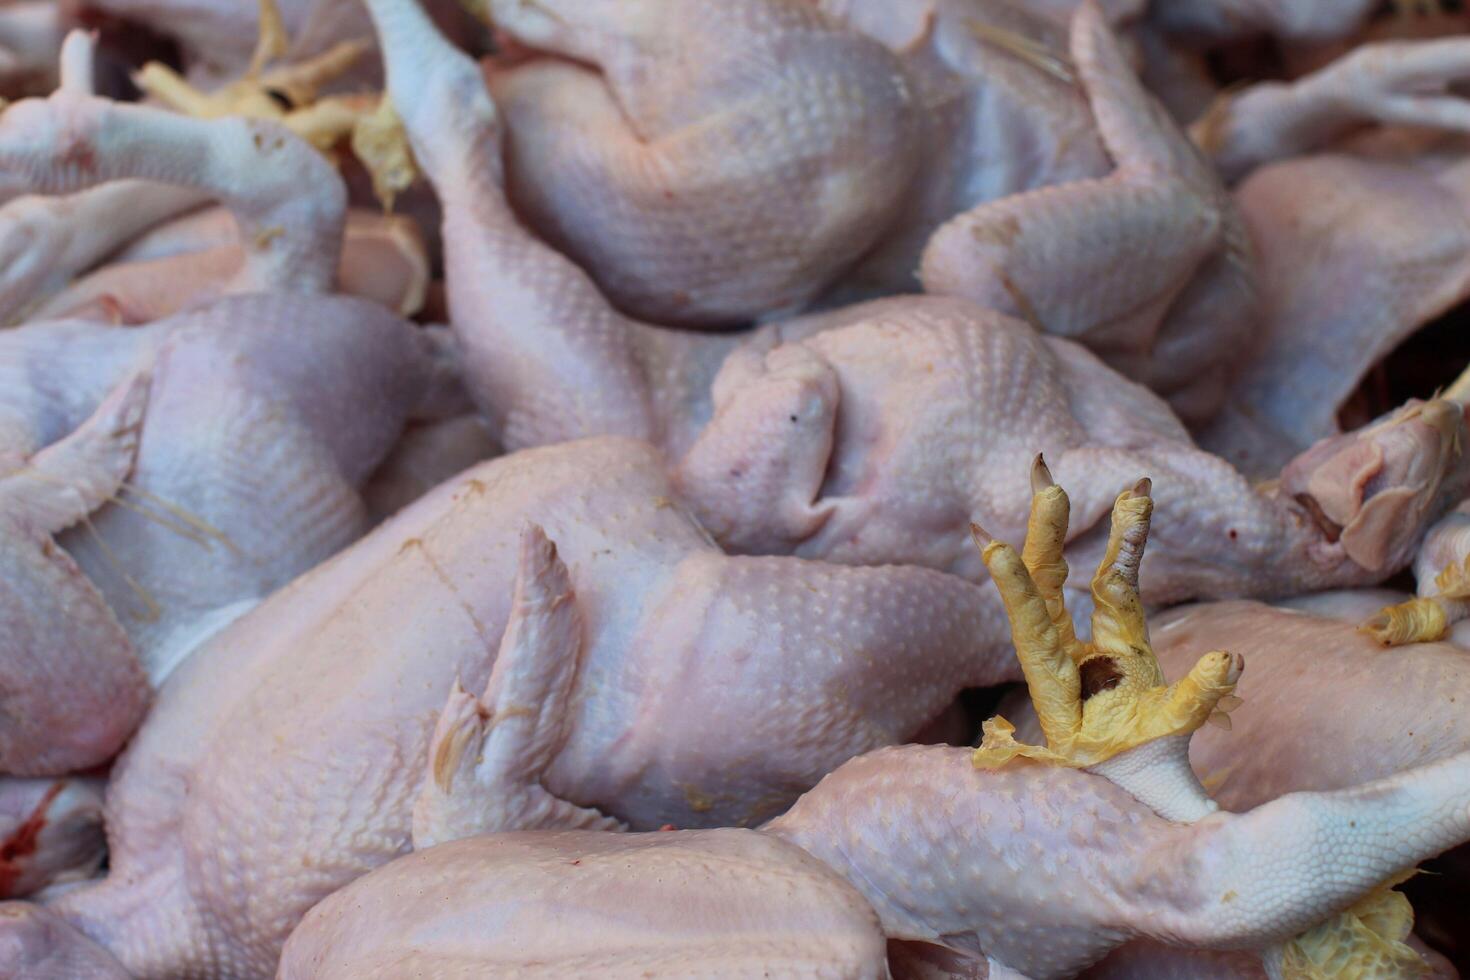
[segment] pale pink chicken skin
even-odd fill
[[[57,0],[11,0],[0,7],[0,97],[12,99],[49,90],[54,82],[57,58],[66,29],[66,4]]]
[[[645,976],[649,970],[740,977],[759,970],[795,976],[887,977],[885,937],[933,943],[965,954],[992,977],[1067,978],[1132,938],[1148,937],[1187,947],[1262,949],[1312,927],[1408,864],[1470,837],[1465,756],[1338,794],[1296,794],[1243,814],[1218,813],[1191,824],[1165,821],[1101,775],[1032,763],[978,772],[963,749],[908,746],[874,752],[845,764],[762,831],[720,830],[625,835],[559,831],[493,833],[429,847],[359,879],[314,908],[287,944],[279,976],[293,980],[393,976],[415,968],[446,976],[552,976],[591,970],[607,976]]]
[[[1310,443],[1338,431],[1338,412],[1371,367],[1422,325],[1470,296],[1470,166],[1461,137],[1396,140],[1387,132],[1377,145],[1360,143],[1360,151],[1302,157],[1257,170],[1236,192],[1261,256],[1263,321],[1237,371],[1225,410],[1199,434],[1202,441],[1253,474],[1265,474]]]
[[[46,100],[26,100],[7,112],[0,132],[4,190],[29,192],[0,210],[0,320],[7,322],[84,315],[113,322],[144,323],[234,292],[276,288],[297,291],[337,290],[374,298],[407,316],[422,305],[429,275],[426,247],[412,220],[347,208],[344,183],[323,155],[273,122],[243,119],[193,119],[153,106],[123,105],[92,95],[91,41],[79,34],[68,39],[62,58],[61,87]],[[212,197],[224,207],[199,210]],[[58,166],[75,157],[88,165]]]
[[[1224,395],[1222,367],[1248,330],[1255,306],[1252,249],[1231,199],[1212,165],[1142,86],[1096,3],[1081,3],[1071,23],[1068,68],[1087,95],[1096,131],[1113,163],[1108,171],[998,199],[953,217],[933,234],[924,250],[918,274],[927,292],[965,296],[990,308],[1028,318],[1042,330],[1080,339],[1125,374],[1164,394],[1185,418],[1207,418]]]
[[[726,558],[675,503],[656,450],[630,440],[602,439],[529,451],[477,466],[408,507],[356,545],[303,576],[217,635],[174,673],[114,771],[107,809],[112,871],[105,883],[61,896],[53,907],[136,973],[232,977],[269,975],[288,932],[315,901],[406,849],[434,728],[457,677],[473,691],[484,688],[509,611],[518,535],[528,518],[543,524],[561,548],[577,592],[573,607],[586,623],[565,743],[543,779],[546,789],[582,805],[598,805],[638,828],[748,823],[773,816],[845,758],[908,738],[949,705],[960,690],[1016,676],[1010,655],[973,639],[1005,631],[999,606],[978,587],[924,568],[856,569],[790,558]]]
[[[119,618],[155,684],[204,637],[285,582],[357,538],[367,527],[366,508],[357,490],[388,451],[427,386],[428,358],[416,329],[375,304],[339,296],[238,296],[145,327],[123,328],[82,322],[34,323],[0,335],[0,447],[27,453],[66,435],[86,417],[103,395],[134,370],[151,366],[152,383],[137,456],[123,500],[100,508],[87,525],[58,539]]]
[[[1098,9],[1087,4],[1075,20],[1072,47],[1082,89],[1051,21],[1006,2],[909,0],[896,6],[847,0],[818,4],[748,0],[737,8],[800,24],[824,15],[891,47],[887,65],[869,55],[848,58],[865,87],[897,78],[909,93],[901,103],[822,101],[858,113],[865,126],[914,148],[869,147],[837,155],[780,107],[790,96],[785,75],[759,75],[766,101],[738,97],[718,82],[728,55],[691,54],[687,70],[641,72],[632,37],[657,52],[664,32],[679,30],[681,45],[703,51],[697,40],[714,33],[718,49],[745,59],[765,50],[765,26],[727,25],[702,15],[689,25],[665,16],[649,38],[619,21],[615,42],[594,6],[544,13],[539,7],[490,3],[490,18],[516,40],[600,66],[604,73],[546,58],[490,73],[492,92],[506,115],[505,180],[508,199],[536,230],[579,262],[621,310],[658,323],[731,323],[792,308],[838,278],[828,302],[913,288],[915,268],[929,291],[964,294],[1006,311],[1031,314],[1045,329],[1085,340],[1110,360],[1175,398],[1181,409],[1204,418],[1222,396],[1218,365],[1243,334],[1252,311],[1249,248],[1227,194],[1209,165],[1134,80]],[[756,109],[787,127],[728,156],[734,163],[702,164],[683,143],[663,149],[663,132],[638,116],[667,104],[666,85],[707,113],[733,102],[689,140],[702,151]],[[827,182],[885,181],[882,193],[825,195],[806,187],[813,167]],[[1127,295],[1107,287],[1106,254],[1130,256]],[[798,64],[803,72],[830,72],[825,50],[808,43]],[[700,306],[710,278],[744,305]],[[795,274],[800,290],[762,288],[756,277]],[[1021,57],[984,33],[996,29],[1036,50]],[[792,154],[805,161],[798,180],[783,172]],[[730,44],[735,30],[754,34],[748,44]],[[1127,243],[1118,248],[1093,247],[1111,236]],[[878,248],[851,270],[855,258],[876,241]],[[727,168],[751,186],[730,187]]]
[[[339,174],[308,144],[275,122],[243,118],[193,119],[151,106],[119,103],[93,95],[93,38],[77,30],[67,37],[61,52],[59,89],[46,99],[27,99],[5,107],[0,117],[0,192],[56,195],[92,189],[83,199],[83,217],[106,213],[135,184],[109,189],[108,182],[145,179],[195,191],[217,200],[232,212],[245,259],[216,293],[267,291],[315,293],[330,291],[341,254],[347,195]],[[148,219],[175,216],[191,196],[159,192],[144,210]],[[134,235],[154,222],[136,223],[122,223]],[[82,251],[95,252],[102,246],[91,235]],[[113,240],[120,247],[128,238]]]
[[[878,43],[829,19],[802,0],[637,0],[630,2],[567,0],[492,0],[485,11],[496,27],[521,43],[555,55],[491,71],[492,87],[507,116],[506,184],[515,207],[558,247],[575,256],[620,308],[652,321],[699,326],[737,325],[765,312],[801,307],[876,241],[897,214],[920,162],[919,122],[913,85],[896,58]]]
[[[59,540],[119,620],[155,684],[203,638],[278,586],[362,534],[368,519],[357,489],[387,452],[429,384],[429,351],[413,327],[374,304],[326,295],[341,248],[345,195],[340,178],[310,146],[274,124],[238,119],[202,121],[91,96],[91,41],[75,32],[63,45],[60,90],[48,99],[17,102],[0,114],[0,182],[48,192],[85,188],[110,179],[143,177],[195,187],[220,198],[230,209],[246,257],[224,291],[272,293],[220,300],[175,318],[128,329],[79,322],[33,323],[0,335],[0,463],[12,465],[74,430],[114,387],[137,370],[152,369],[152,387],[126,501],[113,500],[86,527]]]
[[[546,778],[564,749],[577,664],[578,614],[567,569],[538,527],[523,532],[512,620],[482,699],[455,688],[427,754],[429,770],[414,811],[414,854],[360,880],[313,909],[285,947],[280,975],[295,978],[369,975],[429,966],[456,976],[586,969],[628,976],[650,967],[739,976],[753,969],[816,975],[811,961],[846,963],[841,975],[888,975],[884,938],[933,943],[988,964],[991,976],[1066,977],[1131,938],[1150,937],[1189,947],[1270,949],[1370,891],[1395,869],[1406,828],[1426,857],[1470,836],[1470,804],[1462,775],[1470,754],[1334,797],[1297,795],[1243,817],[1220,813],[1189,774],[1177,780],[1165,760],[1188,734],[1143,744],[1085,770],[1027,763],[977,772],[962,750],[909,747],[878,751],[845,764],[763,830],[806,851],[786,856],[752,834],[721,832],[617,836],[506,831],[620,828],[603,815],[558,797]],[[817,856],[872,904],[880,927],[863,929],[860,911],[840,889],[814,895],[807,855]],[[801,899],[768,880],[773,857],[778,865],[800,863]],[[1143,539],[1117,552],[1117,573],[1134,582]],[[1162,803],[1182,824],[1160,818],[1112,779]],[[738,844],[746,873],[720,874],[719,867]],[[757,903],[774,890],[800,909]],[[665,882],[700,892],[701,903],[669,890]],[[738,943],[727,938],[731,922],[741,923]],[[723,858],[704,858],[711,843]]]
[[[0,317],[7,326],[22,322],[39,302],[62,289],[144,231],[202,206],[208,196],[199,189],[143,181],[114,180],[75,193],[55,196],[25,195],[0,205]]]
[[[805,258],[799,271],[826,289],[823,304],[907,290],[918,276],[930,292],[963,295],[1085,343],[1116,368],[1165,395],[1187,422],[1204,423],[1218,410],[1258,309],[1253,248],[1240,214],[1214,169],[1218,159],[1234,177],[1249,166],[1317,146],[1344,127],[1381,118],[1466,128],[1405,88],[1442,85],[1464,74],[1466,47],[1458,45],[1454,65],[1424,69],[1417,54],[1383,45],[1357,64],[1329,66],[1302,111],[1285,116],[1240,98],[1242,122],[1207,142],[1215,161],[1202,154],[1137,81],[1096,5],[1079,4],[1069,47],[1049,20],[1003,0],[829,0],[813,5],[823,14],[888,46],[907,84],[919,164],[902,190],[898,213],[881,226],[867,213],[864,227],[882,230],[876,245],[854,266],[850,252],[792,240],[790,225],[825,232],[858,208],[853,198],[818,195],[782,173],[788,155],[827,153],[800,123],[726,156],[737,163],[708,164],[639,115],[666,104],[665,86],[701,107],[701,129],[688,141],[703,150],[759,104],[708,81],[729,55],[706,55],[700,39],[716,31],[721,51],[764,51],[765,35],[747,45],[730,45],[733,27],[700,15],[693,26],[665,16],[652,36],[622,22],[609,31],[595,5],[572,8],[489,4],[495,26],[518,41],[559,55],[489,69],[492,92],[505,114],[505,186],[511,204],[542,236],[579,262],[620,310],[654,322],[709,324],[782,314],[794,305],[789,288],[772,299],[753,279],[792,272],[792,249]],[[640,72],[639,59],[663,50],[663,32],[677,29],[694,65]],[[824,162],[830,180],[847,179],[853,161],[899,161],[903,155],[857,152]],[[772,100],[763,112],[784,123],[785,76],[759,75]],[[737,291],[742,307],[701,307],[710,289]],[[755,187],[727,187],[727,168]],[[871,238],[848,234],[840,242],[870,244]],[[869,106],[871,126],[888,119]],[[722,100],[735,107],[708,119]],[[807,214],[820,205],[825,221]]]
[[[1252,601],[1223,601],[1179,607],[1157,615],[1151,634],[1156,653],[1170,676],[1188,668],[1199,650],[1221,645],[1245,657],[1251,668],[1237,690],[1245,703],[1230,713],[1231,728],[1205,727],[1196,733],[1190,745],[1192,765],[1223,806],[1241,811],[1293,791],[1342,789],[1470,750],[1470,724],[1462,707],[1470,701],[1470,667],[1463,648],[1446,642],[1420,643],[1389,649],[1358,628],[1361,622],[1397,594],[1382,589],[1312,594],[1275,606]],[[1039,738],[1039,729],[1024,694],[1009,695],[998,712],[1017,724],[1019,738]]]
[[[1065,17],[1059,24],[1013,0],[821,0],[812,4],[828,16],[879,41],[897,56],[913,87],[921,150],[918,168],[907,187],[903,204],[873,249],[844,273],[819,301],[824,305],[918,291],[920,259],[927,240],[948,220],[986,202],[1052,184],[1104,176],[1112,167],[1084,93],[1067,72]],[[1028,57],[987,36],[991,29],[1035,46],[1043,53]],[[517,141],[516,117],[506,105],[509,139]]]
[[[514,218],[500,189],[497,116],[474,64],[445,43],[411,4],[375,3],[387,59],[389,88],[420,162],[444,202],[447,280],[453,325],[463,350],[466,384],[507,449],[606,432],[633,435],[665,446],[684,498],[719,538],[737,550],[786,552],[858,563],[915,562],[979,578],[965,525],[975,516],[1005,534],[1018,534],[1025,521],[1024,467],[1042,449],[1075,491],[1079,558],[1103,543],[1093,530],[1118,491],[1146,473],[1158,478],[1161,544],[1145,566],[1145,592],[1152,603],[1203,595],[1279,593],[1381,579],[1409,562],[1422,530],[1462,493],[1470,468],[1458,449],[1466,426],[1458,407],[1441,402],[1408,407],[1380,425],[1317,448],[1288,467],[1279,487],[1257,491],[1220,459],[1197,450],[1167,406],[1066,340],[1040,337],[1023,324],[955,298],[917,297],[886,300],[767,327],[743,340],[664,332],[620,315],[576,266],[532,237]]]
[[[150,698],[147,678],[124,629],[98,589],[53,537],[107,503],[134,469],[150,383],[142,376],[124,380],[73,433],[31,456],[11,472],[0,468],[0,651],[6,680],[0,687],[0,775],[59,775],[104,763],[116,753],[141,720]]]
[[[1470,750],[1470,725],[1465,708],[1470,702],[1470,667],[1463,649],[1447,643],[1422,643],[1388,650],[1357,628],[1357,623],[1249,602],[1223,602],[1191,606],[1161,614],[1151,636],[1165,669],[1176,671],[1198,650],[1220,642],[1247,658],[1250,668],[1238,690],[1245,703],[1231,713],[1232,729],[1202,728],[1191,744],[1191,761],[1223,807],[1240,811],[1293,791],[1338,789],[1373,780]]]

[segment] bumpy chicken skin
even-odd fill
[[[1372,582],[1407,564],[1423,530],[1460,493],[1470,469],[1460,450],[1465,423],[1459,408],[1443,401],[1409,406],[1376,425],[1319,445],[1284,469],[1280,484],[1256,490],[1220,459],[1198,451],[1165,405],[1070,342],[1038,336],[1025,325],[955,298],[894,298],[764,328],[744,341],[695,337],[657,330],[618,314],[576,266],[535,239],[515,220],[498,186],[497,113],[472,63],[449,47],[412,5],[386,0],[373,4],[388,61],[390,91],[423,167],[446,202],[446,260],[452,319],[465,355],[466,384],[510,448],[608,431],[653,439],[667,447],[684,497],[721,539],[739,550],[787,552],[864,563],[910,561],[978,577],[979,565],[964,543],[972,516],[1003,534],[1018,534],[1025,521],[1025,466],[1042,449],[1077,496],[1077,546],[1093,558],[1102,540],[1090,534],[1118,491],[1146,473],[1157,479],[1163,537],[1143,575],[1149,602],[1203,595],[1288,593],[1338,582]],[[452,103],[461,110],[450,118],[436,107]]]
[[[102,594],[135,645],[152,679],[157,682],[205,636],[286,581],[358,537],[368,524],[358,488],[388,451],[426,385],[427,357],[414,328],[375,304],[335,296],[232,296],[203,309],[142,327],[121,328],[86,322],[33,323],[0,335],[0,448],[28,454],[65,436],[88,416],[106,393],[139,368],[151,368],[152,382],[137,455],[124,496],[100,509],[88,524],[60,536],[59,543]],[[325,374],[314,367],[324,362],[335,367]]]
[[[572,638],[534,661],[552,665],[580,655],[570,707],[567,737],[539,785],[576,806],[597,805],[636,827],[746,823],[766,819],[847,757],[907,738],[947,707],[960,690],[1016,674],[1009,658],[976,642],[1000,611],[981,589],[952,577],[915,568],[853,569],[790,558],[726,558],[676,504],[652,446],[607,438],[529,451],[477,466],[404,510],[352,548],[308,573],[217,635],[171,677],[117,768],[107,802],[112,872],[106,882],[62,896],[53,908],[136,972],[252,977],[269,971],[292,925],[318,900],[406,848],[438,715],[463,711],[453,683],[480,692],[516,630],[507,630],[522,526],[529,518],[544,526],[565,559],[576,598],[551,604],[558,617],[579,616],[584,629],[529,635]]]
[[[0,777],[0,897],[11,898],[32,894],[52,885],[81,881],[93,875],[104,859],[106,851],[102,815],[103,779],[74,777],[28,778]],[[0,953],[0,963],[12,963]]]
[[[149,697],[148,682],[127,634],[101,593],[67,553],[55,544],[54,536],[114,499],[134,468],[148,394],[147,375],[126,379],[79,428],[62,440],[34,454],[19,468],[0,477],[0,611],[0,657],[6,679],[0,694],[0,774],[59,775],[104,763],[116,753],[144,715]]]

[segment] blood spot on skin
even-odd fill
[[[97,161],[95,147],[88,140],[79,140],[67,146],[61,157],[61,163],[66,166],[71,166],[75,167],[84,174],[91,175],[97,173]]]
[[[1233,541],[1238,539],[1238,533],[1236,529],[1230,528],[1228,532],[1229,539]]]
[[[9,897],[22,872],[20,862],[35,853],[38,847],[40,834],[46,825],[46,811],[65,786],[65,781],[58,781],[49,788],[30,815],[0,846],[0,898]]]
[[[1084,701],[1099,693],[1116,687],[1124,677],[1113,657],[1099,656],[1085,661],[1079,667],[1081,686],[1081,696]]]

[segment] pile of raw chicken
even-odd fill
[[[0,9],[0,697],[0,978],[392,978],[403,977],[1392,978],[1457,976],[1470,962],[1470,380],[1470,19],[1456,3],[1317,0],[208,0],[4,0]]]

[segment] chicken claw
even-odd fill
[[[244,76],[214,92],[200,92],[166,64],[150,61],[134,78],[140,89],[177,111],[198,118],[211,119],[234,115],[277,122],[329,157],[342,140],[350,139],[352,148],[371,175],[376,196],[389,209],[395,196],[407,188],[417,176],[396,116],[385,98],[364,94],[319,97],[320,88],[352,69],[373,47],[366,37],[342,41],[312,58],[293,64],[271,66],[288,52],[289,41],[275,0],[260,0],[260,34],[255,53]]]
[[[1243,659],[1220,650],[1204,655],[1186,678],[1168,687],[1150,644],[1137,581],[1153,508],[1147,479],[1116,498],[1107,550],[1093,580],[1092,642],[1079,641],[1062,596],[1067,570],[1063,552],[1070,504],[1064,490],[1052,483],[1039,456],[1033,472],[1033,500],[1024,552],[1020,557],[1010,545],[990,539],[978,525],[972,526],[984,560],[999,589],[1011,621],[1013,641],[1048,745],[1044,747],[1015,742],[1011,724],[999,716],[984,723],[984,741],[973,757],[977,768],[997,768],[1018,755],[1077,768],[1090,768],[1154,740],[1190,734],[1213,716],[1225,714],[1239,702],[1232,695],[1243,666]]]
[[[1470,555],[1466,559],[1449,562],[1434,579],[1435,591],[1430,595],[1418,597],[1386,607],[1362,625],[1361,629],[1387,646],[1399,646],[1411,643],[1436,641],[1444,638],[1454,624],[1470,615]]]

